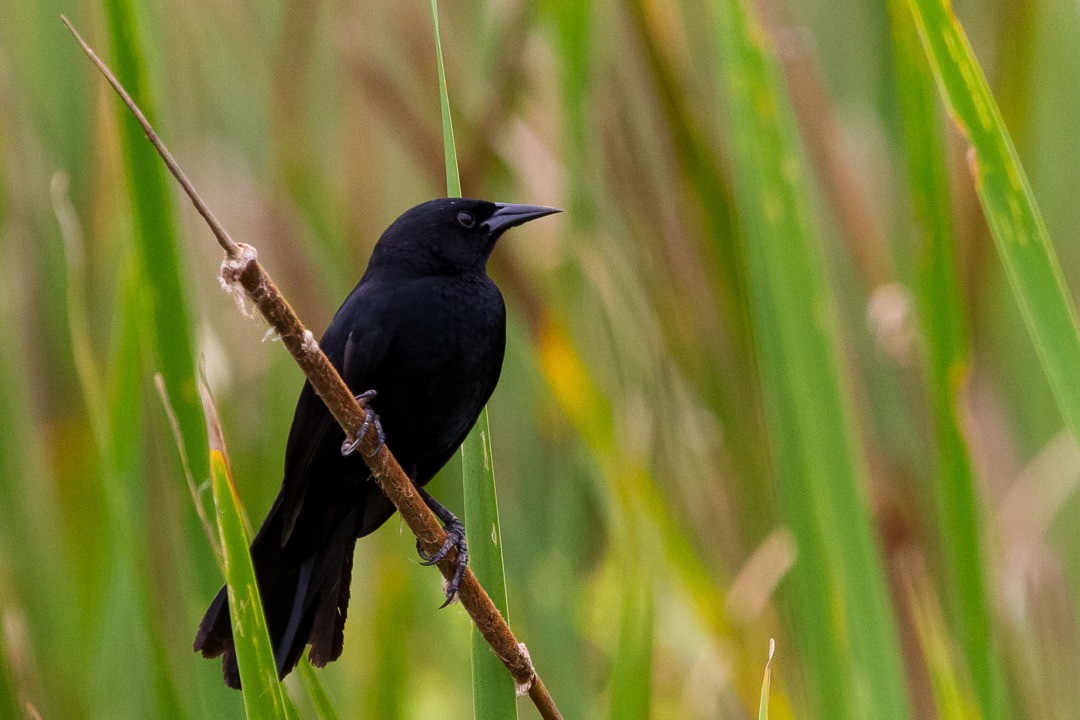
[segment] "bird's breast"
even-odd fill
[[[430,467],[433,463],[441,465],[463,440],[494,388],[500,374],[505,346],[505,310],[501,296],[491,281],[484,283],[456,283],[434,284],[412,293],[410,302],[396,309],[394,340],[372,383],[379,394],[374,406],[380,415],[389,445],[403,466]]]

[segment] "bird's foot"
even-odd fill
[[[468,562],[468,554],[465,528],[462,522],[452,515],[444,526],[448,538],[434,554],[428,554],[417,540],[417,551],[423,561],[421,565],[428,566],[433,565],[446,558],[451,549],[457,547],[457,553],[454,574],[445,587],[446,599],[439,609],[444,608],[450,604],[455,598],[466,569]]]
[[[347,440],[342,444],[341,451],[342,455],[348,456],[357,450],[370,429],[374,429],[376,440],[374,448],[370,453],[365,453],[370,457],[375,457],[385,444],[385,435],[378,415],[370,406],[369,401],[377,396],[377,392],[372,389],[354,397],[364,410],[365,418],[356,435],[355,439],[351,441]]]

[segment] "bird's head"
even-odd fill
[[[386,229],[373,251],[370,267],[393,268],[428,274],[452,274],[483,269],[496,241],[506,230],[534,219],[561,211],[551,207],[491,202],[464,198],[440,198],[423,203],[406,211]]]

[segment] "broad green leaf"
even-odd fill
[[[223,554],[229,604],[236,653],[243,690],[245,711],[249,719],[276,718],[286,719],[290,717],[285,692],[278,678],[273,651],[249,551],[249,539],[244,527],[239,501],[225,456],[220,449],[214,448],[210,450],[210,466],[218,529]]]
[[[737,215],[744,234],[746,272],[773,465],[780,505],[798,544],[788,607],[811,689],[822,715],[832,718],[866,718],[900,720],[909,717],[907,685],[882,564],[867,508],[864,467],[854,435],[837,353],[834,310],[815,232],[811,226],[799,146],[775,53],[761,27],[741,0],[715,0],[723,80],[729,118]]]
[[[1067,426],[1076,438],[1080,438],[1080,334],[1074,307],[1039,210],[1009,134],[966,35],[947,0],[910,0],[909,5],[942,98],[952,118],[970,144],[968,159],[975,186],[1015,298]]]
[[[470,566],[504,618],[509,620],[498,509],[495,491],[493,463],[491,454],[488,415],[486,407],[482,412],[473,431],[462,448],[462,468]],[[472,641],[473,695],[474,717],[479,718],[517,718],[516,697],[513,680],[499,659],[479,632],[473,631],[471,635]]]

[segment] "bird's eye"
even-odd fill
[[[457,220],[459,224],[466,228],[472,228],[475,223],[475,217],[471,213],[464,211],[460,211],[457,215]]]

